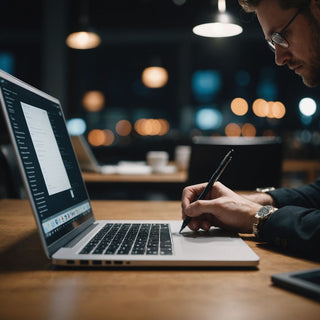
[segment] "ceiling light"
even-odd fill
[[[147,68],[143,70],[142,77],[142,81],[144,85],[150,88],[159,88],[165,86],[168,80],[168,73],[166,69],[162,67],[154,66],[150,67],[147,67]]]
[[[193,33],[200,36],[207,37],[228,37],[235,36],[242,33],[242,27],[235,22],[233,17],[226,11],[226,4],[225,0],[218,0],[218,13],[211,16],[210,21],[206,23],[199,24],[193,28]]]
[[[77,49],[91,49],[96,47],[100,45],[101,41],[101,39],[98,34],[95,33],[91,31],[79,31],[77,32],[72,33],[67,37],[66,42],[66,43],[70,48]]]
[[[81,4],[81,10],[79,18],[79,25],[78,30],[72,33],[67,37],[66,42],[67,46],[74,49],[81,49],[81,50],[94,48],[100,45],[101,39],[99,35],[92,30],[89,26],[88,4],[87,0],[83,0]]]

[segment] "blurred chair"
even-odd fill
[[[0,198],[27,198],[18,167],[13,148],[10,144],[5,144],[0,146]]]
[[[235,190],[254,190],[258,187],[279,187],[281,183],[282,167],[282,140],[278,137],[254,137],[250,138],[244,137],[195,137],[193,141],[188,176],[188,184],[194,184],[208,181],[210,177],[230,148],[235,150],[232,160],[222,175],[219,180],[228,187]]]

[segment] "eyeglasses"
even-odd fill
[[[282,48],[287,49],[289,46],[289,44],[284,35],[284,33],[289,26],[294,20],[305,8],[306,7],[301,7],[296,13],[290,20],[286,25],[280,32],[276,32],[272,34],[270,39],[267,40],[269,47],[274,53],[275,51],[275,46],[277,45],[281,47]]]

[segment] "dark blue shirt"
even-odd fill
[[[316,259],[320,259],[320,177],[314,183],[298,188],[280,188],[268,193],[275,199],[275,206],[279,209],[266,220],[261,229],[261,235],[263,240],[292,253]]]

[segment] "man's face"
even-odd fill
[[[275,63],[280,66],[286,65],[297,74],[302,77],[304,84],[311,87],[320,85],[320,24],[313,14],[314,10],[319,10],[314,4],[312,0],[310,5],[312,16],[307,18],[303,12],[297,16],[285,31],[284,35],[290,46],[286,49],[276,45],[275,53]],[[286,10],[280,8],[276,0],[262,0],[256,11],[258,19],[264,33],[266,39],[270,39],[272,34],[276,32],[280,32],[297,12],[298,9],[294,8]]]

